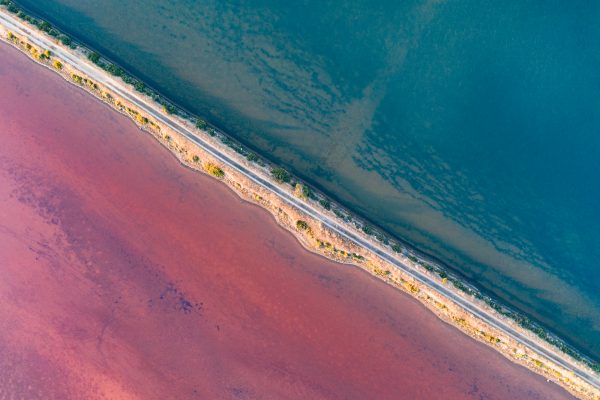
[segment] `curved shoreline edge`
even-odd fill
[[[588,399],[600,399],[600,378],[588,364],[569,355],[525,329],[474,294],[464,290],[429,264],[403,248],[401,252],[390,251],[391,247],[378,237],[378,241],[360,225],[353,225],[351,215],[340,207],[319,207],[319,201],[326,200],[314,194],[304,184],[297,182],[294,188],[287,184],[292,177],[283,170],[272,168],[257,158],[250,157],[207,124],[196,123],[179,116],[168,102],[161,102],[127,83],[115,78],[98,65],[98,59],[85,49],[68,47],[61,39],[34,25],[22,21],[0,6],[0,39],[19,49],[36,61],[60,74],[68,81],[82,88],[120,112],[128,116],[141,128],[153,136],[173,153],[183,165],[207,173],[224,182],[243,199],[259,205],[268,210],[282,227],[293,233],[306,249],[336,261],[355,265],[413,296],[439,317],[479,341],[488,344],[513,361],[556,382],[578,397]]]

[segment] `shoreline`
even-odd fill
[[[175,128],[181,126],[187,131],[198,132],[191,122],[164,112],[161,121],[146,113],[134,102],[123,98],[108,87],[85,74],[77,66],[51,54],[44,56],[46,48],[28,48],[22,37],[15,36],[15,40],[7,40],[7,30],[2,25],[2,39],[30,55],[36,61],[62,75],[66,80],[81,87],[118,111],[129,116],[137,125],[151,134],[174,154],[182,164],[192,169],[210,174],[222,180],[244,200],[260,205],[272,214],[280,226],[291,232],[306,249],[336,261],[357,266],[377,276],[384,281],[412,295],[443,320],[479,341],[487,343],[508,358],[558,383],[577,396],[595,399],[600,398],[597,388],[581,379],[571,376],[568,368],[560,366],[532,350],[464,310],[454,302],[423,282],[390,264],[378,251],[382,246],[366,233],[358,230],[347,220],[343,223],[336,221],[344,230],[352,232],[353,237],[344,237],[327,226],[317,217],[325,213],[313,207],[315,202],[304,190],[305,185],[298,183],[295,189],[270,177],[268,165],[258,166],[242,156],[207,131],[201,140],[220,151],[218,155],[200,148]],[[299,200],[309,206],[302,210],[251,179],[241,171],[225,165],[220,153],[276,187],[289,198]],[[410,254],[395,257],[409,267],[432,280],[437,278],[435,274],[422,265],[423,261]],[[57,42],[53,42],[54,50],[68,51],[88,68],[97,69],[101,75],[105,72],[88,61],[84,53],[67,50]],[[496,316],[502,321],[541,346],[550,347],[503,316]],[[448,285],[447,277],[438,277],[437,282],[448,290],[452,290],[465,301],[474,302],[474,299]],[[28,28],[39,40],[48,41],[37,28],[12,19],[15,23]],[[110,82],[129,91],[133,99],[141,96],[131,88],[107,75]],[[477,306],[490,314],[497,314],[481,300]],[[584,364],[571,359],[571,363],[594,375]],[[369,250],[352,242],[354,238],[371,245]],[[158,113],[162,112],[154,102],[150,108]],[[1,9],[0,14],[11,19],[11,15]],[[62,64],[61,68],[53,67],[55,60]],[[151,99],[143,98],[148,104]],[[168,120],[176,121],[169,125]]]

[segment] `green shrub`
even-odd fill
[[[145,84],[139,81],[135,81],[133,84],[134,87],[136,91],[143,93],[144,93],[146,88]]]
[[[197,161],[198,163],[200,159],[199,156],[195,155],[193,157],[193,162],[197,163]]]
[[[196,128],[197,128],[201,130],[205,130],[206,129],[208,125],[207,125],[206,121],[202,120],[203,119],[198,119],[196,122]]]
[[[39,25],[39,27],[40,29],[46,32],[48,32],[50,31],[52,27],[48,22],[44,21]]]
[[[273,176],[278,182],[285,183],[289,183],[291,179],[291,175],[284,169],[280,167],[277,167],[271,170],[272,177]]]
[[[322,200],[319,201],[320,205],[327,210],[330,210],[331,208],[331,203],[327,200],[322,199]]]
[[[259,158],[258,157],[255,153],[249,153],[246,157],[247,160],[251,162],[255,162],[258,161]]]
[[[362,230],[365,234],[370,235],[374,232],[373,231],[371,227],[365,225],[365,226],[362,227]]]
[[[108,63],[107,64],[101,63],[99,66],[114,76],[123,77],[125,74],[124,70],[114,64]]]
[[[94,52],[93,52],[89,54],[88,55],[88,59],[94,63],[94,64],[98,64],[99,60],[100,60],[100,56],[98,53]]]
[[[393,244],[395,245],[391,245],[393,246],[391,247],[394,252],[399,253],[400,253],[402,249],[400,245],[396,244]]]
[[[62,36],[60,39],[60,40],[63,45],[70,46],[72,45],[72,43],[71,39],[67,36]]]
[[[60,61],[56,60],[54,60],[53,64],[52,64],[54,68],[58,70],[62,70],[63,66],[63,65]]]
[[[306,185],[302,185],[302,193],[305,198],[308,198],[313,197],[313,193],[312,189],[308,186]]]

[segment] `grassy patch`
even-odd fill
[[[91,53],[87,55],[88,59],[95,64],[99,64],[98,63],[100,59],[100,55],[98,53],[94,52]]]
[[[196,122],[196,128],[201,130],[205,130],[207,127],[208,126],[206,121],[202,120],[203,119],[198,119]]]
[[[251,162],[255,162],[259,160],[259,157],[254,153],[249,153],[246,157],[247,160]]]
[[[219,178],[219,179],[224,177],[225,175],[224,171],[218,166],[215,164],[209,162],[204,165],[204,170],[215,177]]]
[[[276,180],[281,183],[286,183],[290,182],[291,178],[291,175],[284,169],[280,167],[278,167],[271,170],[271,174],[275,180]]]
[[[302,220],[298,220],[296,223],[296,226],[298,230],[305,231],[309,229],[309,226],[307,222]]]

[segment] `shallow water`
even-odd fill
[[[232,2],[171,0],[84,1],[76,0],[22,0],[18,1],[120,62],[170,97],[290,169],[384,228],[440,259],[483,288],[530,315],[593,356],[600,359],[600,211],[600,143],[599,86],[600,82],[599,5],[589,2],[521,1],[510,4],[487,1],[448,2],[440,1],[340,2],[253,0]]]

